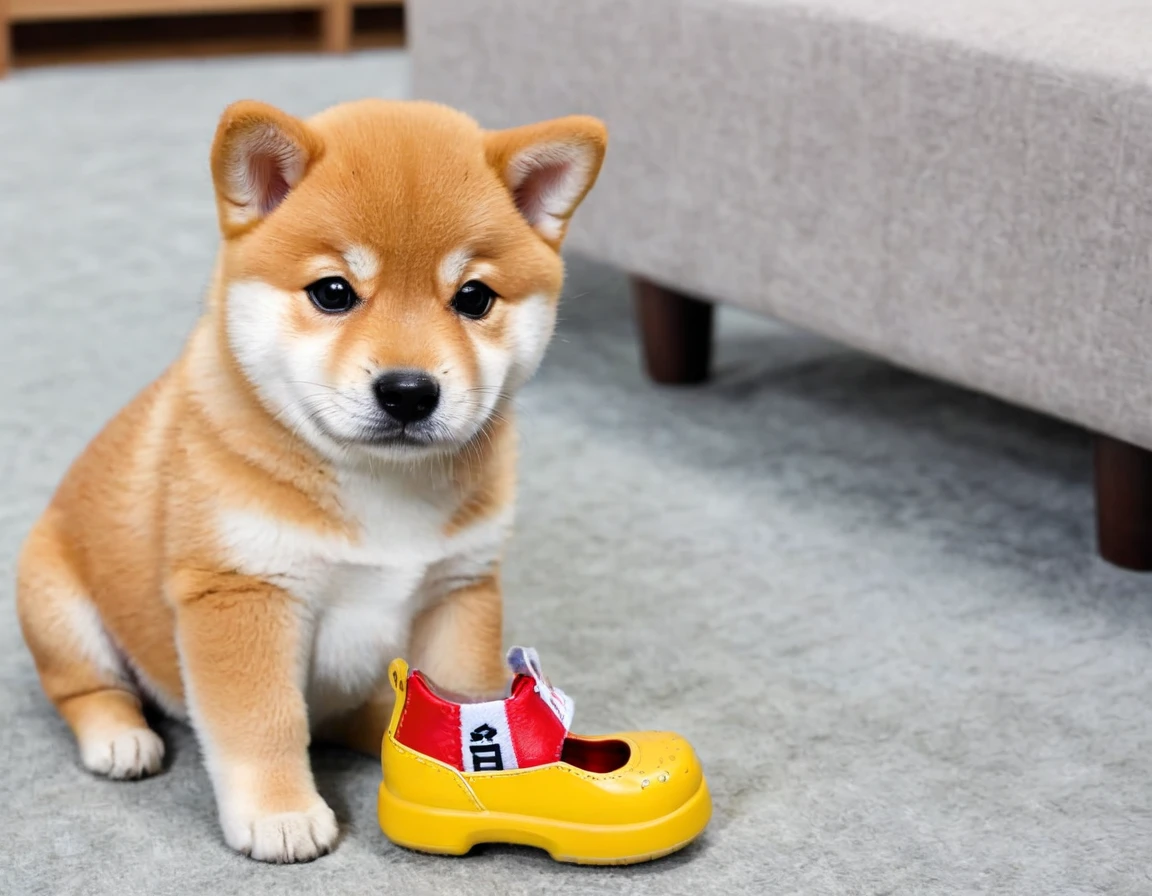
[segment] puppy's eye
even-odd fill
[[[487,315],[497,297],[496,293],[488,286],[481,281],[473,280],[467,282],[458,290],[451,303],[454,310],[460,315],[473,319],[480,319]]]
[[[313,283],[306,288],[306,292],[313,303],[319,310],[331,314],[346,312],[350,310],[358,303],[359,299],[349,283],[343,277],[327,277]]]

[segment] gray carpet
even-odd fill
[[[69,461],[108,416],[175,354],[195,314],[215,246],[205,158],[216,115],[227,101],[249,94],[304,112],[359,94],[403,95],[406,79],[402,55],[360,55],[347,60],[273,59],[23,72],[0,84],[0,483],[0,892],[19,894],[368,893],[465,894],[912,893],[1149,894],[1152,833],[1151,580],[1108,569],[1092,554],[1087,438],[1061,425],[891,368],[810,337],[738,315],[722,316],[718,381],[702,390],[660,392],[641,379],[622,276],[574,258],[562,327],[543,372],[522,398],[524,446],[521,518],[508,570],[509,638],[539,646],[554,677],[577,698],[578,728],[674,727],[697,744],[715,793],[715,818],[702,842],[677,857],[629,869],[565,868],[530,850],[489,847],[466,859],[425,858],[390,846],[373,817],[378,771],[372,762],[336,750],[315,753],[320,785],[346,828],[337,852],[306,867],[266,867],[229,853],[217,830],[209,785],[188,730],[161,722],[172,758],[163,776],[135,784],[107,783],[83,772],[65,728],[42,697],[12,616],[12,568],[19,541]]]

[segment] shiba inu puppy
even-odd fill
[[[463,114],[432,104],[367,100],[335,107],[305,121],[251,100],[225,110],[210,155],[222,241],[204,315],[175,363],[116,416],[76,461],[28,538],[18,569],[18,614],[45,691],[74,732],[85,767],[113,778],[135,778],[160,770],[165,746],[142,716],[142,699],[192,723],[214,787],[224,837],[231,848],[278,863],[313,859],[337,843],[338,822],[315,788],[307,749],[314,734],[378,755],[391,704],[386,667],[399,654],[455,693],[481,698],[505,687],[499,566],[514,501],[515,434],[510,399],[534,372],[551,337],[563,273],[559,250],[570,216],[594,183],[606,148],[606,130],[595,118],[571,117],[504,131],[485,131]]]

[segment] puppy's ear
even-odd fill
[[[211,153],[211,164],[222,230],[229,236],[242,231],[273,212],[303,178],[308,168],[322,152],[322,141],[303,122],[271,106],[253,101],[240,101],[229,106],[223,114],[217,129]]]
[[[559,247],[566,232],[569,218],[594,184],[602,163],[607,143],[607,130],[600,120],[586,116],[572,116],[506,130],[486,134],[486,151],[488,162],[505,183],[522,215],[543,239],[555,248]]]

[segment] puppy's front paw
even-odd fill
[[[279,863],[307,862],[331,851],[337,840],[339,831],[334,812],[321,800],[307,811],[274,813],[246,813],[221,820],[226,840],[231,847],[260,861]]]
[[[163,740],[149,728],[132,728],[109,734],[86,734],[80,743],[81,759],[85,767],[91,771],[115,779],[135,779],[154,774],[160,770],[165,750]]]

